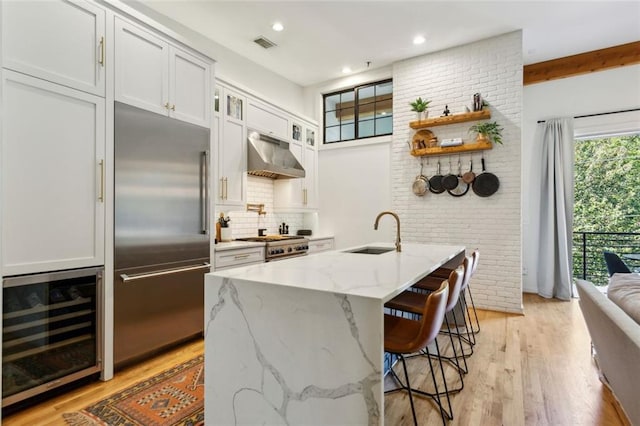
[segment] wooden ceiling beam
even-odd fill
[[[584,74],[619,67],[636,64],[640,63],[640,41],[634,42],[593,51],[565,57],[523,66],[523,84],[527,85]]]

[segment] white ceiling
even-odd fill
[[[640,1],[398,1],[321,1],[301,0],[297,1],[141,0],[147,6],[187,26],[239,54],[302,86],[306,86],[343,76],[341,69],[348,65],[355,73],[365,70],[369,60],[371,69],[386,66],[396,61],[516,30],[522,29],[524,63],[528,64],[640,40]],[[276,43],[276,47],[266,50],[252,42],[257,36],[263,36]],[[416,34],[423,34],[427,40],[423,45],[413,46],[412,41]],[[286,27],[281,33],[274,32],[270,27],[277,20]]]

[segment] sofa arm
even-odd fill
[[[582,280],[575,280],[580,298],[580,306],[597,355],[598,365],[605,379],[623,408],[632,424],[640,424],[640,404],[637,404],[637,387],[640,382],[640,326],[589,282]]]

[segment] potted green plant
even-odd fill
[[[483,123],[478,123],[470,127],[469,132],[473,132],[476,133],[476,142],[486,142],[484,141],[492,142],[498,144],[502,144],[502,132],[504,129],[499,126],[497,122],[481,122]]]
[[[425,99],[424,101],[421,97],[418,97],[415,101],[411,102],[410,101],[411,110],[417,112],[418,117],[418,121],[421,121],[423,114],[425,118],[426,118],[428,114],[427,109],[431,101]]]
[[[229,216],[225,217],[224,213],[220,213],[220,215],[217,221],[216,228],[216,237],[218,241],[223,242],[227,242],[232,240],[232,236],[231,229],[229,223],[231,220]]]

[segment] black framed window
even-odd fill
[[[393,128],[393,85],[391,79],[359,86],[324,95],[324,143],[327,144],[392,134]]]

